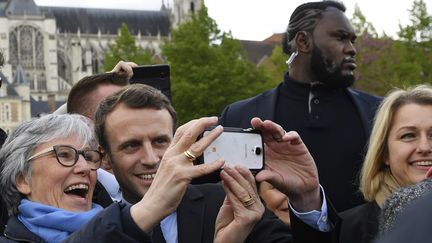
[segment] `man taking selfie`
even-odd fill
[[[106,153],[104,162],[106,167],[111,167],[120,185],[123,201],[130,203],[136,203],[146,194],[158,169],[162,157],[172,141],[176,123],[176,113],[167,97],[157,90],[147,85],[131,85],[108,97],[100,104],[95,116],[95,129],[100,144]],[[214,238],[216,217],[225,197],[224,191],[220,184],[207,184],[203,185],[190,185],[176,211],[164,219],[158,228],[153,230],[153,242],[212,242]],[[272,214],[265,212],[260,222],[255,225],[245,242],[290,242],[290,234],[288,228]]]

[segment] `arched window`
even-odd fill
[[[92,73],[96,74],[97,73],[101,72],[102,67],[101,63],[102,64],[99,53],[98,53],[96,49],[92,48],[91,49],[91,54],[92,60],[91,58],[92,69]]]
[[[58,51],[57,54],[58,65],[57,65],[59,77],[71,84],[72,84],[72,76],[71,63],[69,59],[65,54],[63,51]]]
[[[9,61],[12,66],[13,72],[20,63],[25,72],[32,89],[46,89],[46,78],[43,74],[45,71],[44,48],[44,37],[40,30],[32,26],[26,25],[21,25],[11,29],[9,35],[10,57]]]
[[[194,2],[190,2],[190,9],[191,13],[194,13],[195,11],[195,3]]]
[[[11,111],[10,106],[9,104],[5,104],[4,107],[4,121],[9,122],[7,121],[11,121]]]

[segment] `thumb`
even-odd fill
[[[189,175],[193,178],[195,178],[209,174],[216,171],[216,170],[221,169],[225,162],[226,161],[222,158],[219,159],[209,164],[203,164],[192,166],[190,172],[192,173]]]
[[[272,184],[277,183],[277,175],[273,172],[269,170],[261,170],[255,177],[256,181],[260,182],[265,181],[266,181]]]

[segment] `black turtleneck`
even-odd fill
[[[275,114],[275,121],[283,126],[286,131],[293,130],[298,132],[314,158],[317,165],[321,184],[325,189],[326,194],[338,211],[351,208],[362,203],[361,195],[358,191],[358,176],[361,168],[367,137],[360,116],[346,89],[334,89],[321,84],[306,84],[297,82],[286,75],[284,82],[281,86],[279,91]]]

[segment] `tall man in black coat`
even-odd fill
[[[168,99],[160,92],[151,87],[142,85],[125,87],[119,92],[107,97],[98,107],[95,117],[95,130],[101,146],[106,153],[104,162],[107,169],[111,168],[121,188],[123,200],[132,203],[138,202],[147,192],[158,169],[159,163],[172,140],[176,122],[176,114]],[[216,217],[223,202],[225,194],[220,184],[207,184],[205,185],[190,185],[176,211],[163,220],[153,233],[153,242],[181,242],[196,243],[213,241]],[[290,236],[289,229],[273,214],[266,212],[260,222],[258,222],[245,242],[290,242]]]
[[[381,99],[350,88],[355,79],[354,75],[356,50],[353,45],[356,37],[352,26],[344,14],[345,8],[342,3],[330,1],[304,3],[296,8],[291,17],[283,42],[284,52],[291,55],[288,61],[289,70],[284,77],[284,81],[274,88],[249,99],[239,101],[227,106],[220,117],[220,123],[225,126],[242,127],[250,127],[249,120],[254,117],[271,120],[281,125],[288,131],[293,130],[298,132],[307,146],[316,161],[320,177],[320,181],[326,190],[327,195],[331,200],[338,211],[351,208],[363,202],[358,192],[357,175],[362,163],[366,142],[369,136],[374,115],[377,107]]]

